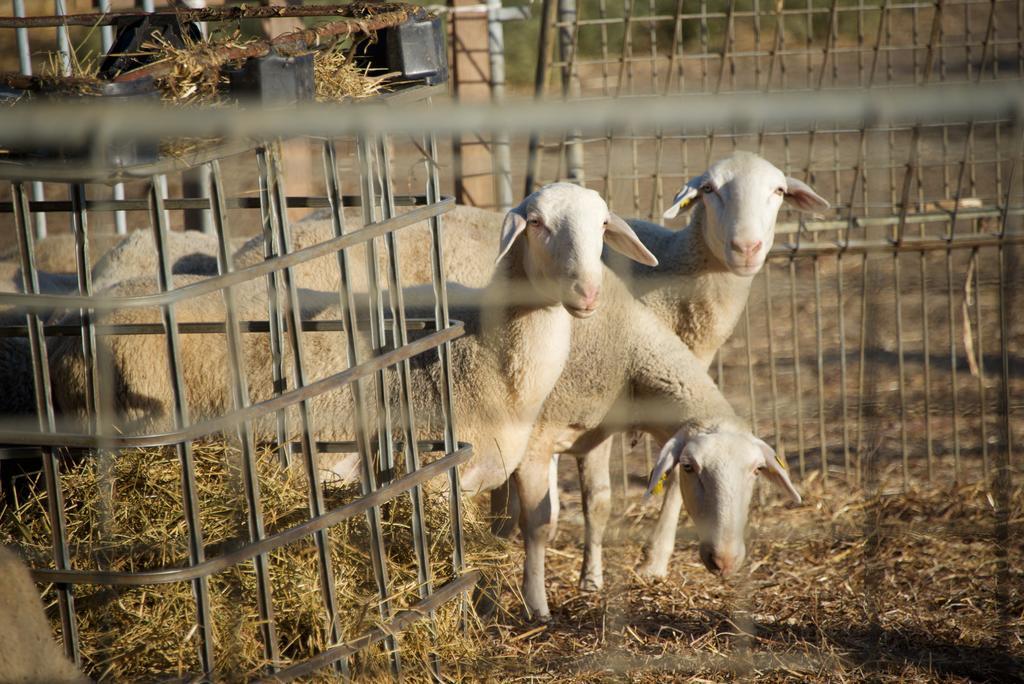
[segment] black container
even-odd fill
[[[314,57],[313,53],[297,56],[283,56],[272,52],[264,57],[247,59],[241,67],[224,71],[228,78],[228,91],[230,95],[242,99],[257,100],[263,105],[273,104],[278,105],[313,100],[315,95],[314,66]]]
[[[373,70],[380,72],[400,72],[403,80],[420,82],[430,85],[446,82],[448,78],[447,54],[443,24],[439,16],[432,17],[424,12],[396,26],[376,31],[377,41],[368,45],[357,61],[362,67],[368,66]]]
[[[193,22],[180,22],[176,16],[164,14],[152,14],[144,16],[131,16],[119,17],[115,23],[116,31],[115,38],[100,66],[99,75],[100,79],[109,80],[120,74],[145,65],[153,61],[153,57],[149,55],[139,54],[145,44],[162,40],[177,48],[185,47],[186,41],[197,42],[202,41],[202,34],[197,24]]]

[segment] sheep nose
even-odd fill
[[[600,291],[600,287],[597,285],[577,283],[573,284],[572,290],[580,299],[579,303],[581,308],[586,309],[592,309],[596,307],[597,302]]]
[[[748,259],[757,255],[763,244],[761,240],[753,241],[743,241],[735,239],[731,241],[731,247],[734,252],[746,256]]]
[[[736,556],[729,553],[718,552],[711,554],[711,571],[723,577],[729,576],[735,570],[736,564]]]

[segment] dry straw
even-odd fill
[[[172,448],[129,450],[115,456],[88,458],[66,468],[61,478],[66,505],[72,567],[128,572],[184,564],[187,557],[187,531],[181,503],[181,468]],[[123,682],[198,671],[194,602],[189,583],[132,588],[115,588],[85,585],[75,589],[84,669],[93,678]],[[288,661],[299,661],[330,646],[325,624],[314,542],[309,538],[271,552],[269,566],[281,655]],[[231,679],[249,678],[265,665],[256,604],[256,582],[252,561],[209,578],[218,672]],[[248,541],[239,451],[225,442],[196,443],[194,453],[201,521],[207,557],[214,557]],[[330,528],[331,554],[344,640],[352,639],[379,623],[378,596],[368,552],[371,544],[364,515]],[[25,477],[0,517],[0,543],[16,545],[38,568],[49,565],[50,533],[45,490],[40,474]],[[436,613],[436,637],[425,620],[398,636],[405,670],[414,677],[426,676],[432,654],[448,661],[465,657],[473,642],[460,631],[458,605],[449,603]],[[257,459],[266,532],[275,533],[309,518],[305,476],[297,469],[281,470],[271,449],[261,449]],[[412,539],[410,496],[403,495],[381,508],[394,610],[403,608],[418,600],[417,570]],[[436,586],[451,578],[452,545],[447,494],[426,495],[426,522],[430,543],[431,572]],[[489,533],[482,517],[472,505],[466,507],[465,533],[469,564],[491,573],[507,574],[508,552]],[[353,668],[362,677],[386,677],[388,662],[383,649],[376,647],[354,658]],[[325,489],[326,504],[332,508],[358,498],[358,486],[330,486]]]

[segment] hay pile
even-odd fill
[[[172,449],[138,449],[124,452],[109,463],[109,477],[100,477],[103,463],[89,459],[68,468],[62,478],[73,567],[133,571],[184,563],[187,556],[187,530],[181,506],[180,467]],[[93,678],[123,681],[197,672],[194,605],[189,583],[123,589],[85,586],[76,589],[84,671]],[[329,646],[319,588],[315,546],[310,538],[270,553],[270,572],[279,643],[285,660],[300,660]],[[256,583],[252,562],[211,577],[210,587],[218,672],[239,679],[254,675],[264,663],[255,599]],[[194,449],[201,519],[208,558],[224,553],[247,539],[239,452],[224,442],[197,444]],[[358,516],[330,530],[340,621],[347,641],[379,623],[376,589],[368,553],[370,545],[365,516]],[[0,517],[0,543],[17,545],[35,566],[48,567],[50,531],[43,480],[37,473],[20,483],[18,501],[8,502]],[[381,508],[394,608],[402,609],[418,599],[409,496],[402,496]],[[282,472],[271,450],[263,449],[258,460],[266,532],[276,532],[308,519],[305,477],[295,468]],[[436,641],[424,622],[398,636],[405,669],[413,677],[425,676],[429,656],[436,653],[443,661],[465,657],[472,643],[459,633],[457,606],[451,603],[438,612]],[[447,496],[433,493],[425,498],[434,585],[451,577],[451,545]],[[489,534],[483,518],[472,505],[466,507],[465,532],[469,563],[488,572],[507,572],[507,550]],[[372,648],[352,664],[361,677],[386,674],[389,661],[381,648]],[[356,499],[358,487],[334,486],[324,489],[328,508]],[[53,593],[49,592],[51,615],[56,618]]]
[[[605,588],[601,593],[583,594],[575,587],[582,561],[580,503],[575,492],[563,497],[562,523],[547,560],[553,624],[543,628],[508,617],[486,627],[491,640],[466,676],[568,682],[623,681],[661,683],[665,681],[852,682],[1021,682],[1024,671],[1024,489],[1019,466],[1005,508],[983,483],[926,482],[920,468],[908,493],[899,492],[900,466],[880,468],[876,485],[861,488],[832,479],[827,490],[815,475],[799,485],[806,503],[796,508],[773,494],[752,512],[748,559],[739,576],[723,584],[701,566],[691,524],[684,518],[668,578],[649,581],[635,574],[644,542],[657,517],[657,502],[642,502],[640,478],[631,478],[630,499],[620,498],[619,481],[612,477],[615,501],[627,503],[621,517],[613,517],[605,545]],[[562,468],[564,485],[575,481],[571,462]],[[506,607],[515,612],[519,600],[506,593]]]

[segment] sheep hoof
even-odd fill
[[[667,574],[667,567],[653,565],[655,564],[644,562],[637,570],[637,574],[648,579],[657,579],[664,578]]]
[[[578,586],[580,591],[585,592],[596,592],[602,589],[603,583],[602,578],[599,578],[587,576],[582,576],[579,581]]]

